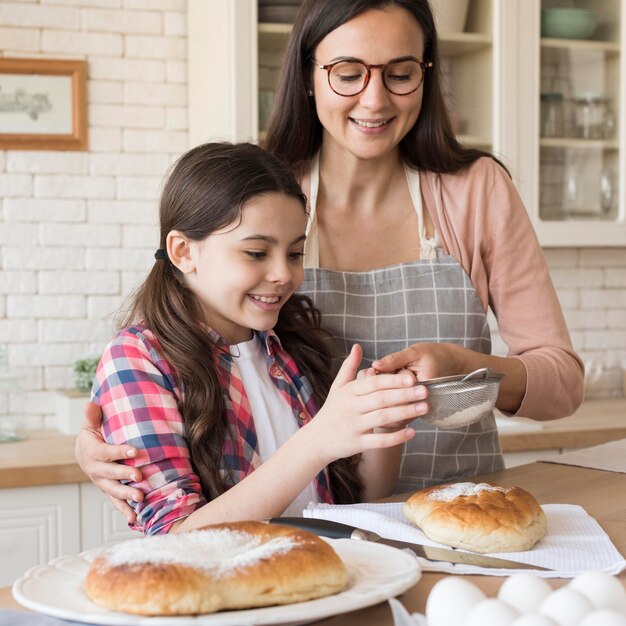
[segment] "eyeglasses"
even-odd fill
[[[424,78],[425,70],[433,66],[433,62],[420,61],[413,59],[407,59],[392,62],[387,64],[367,64],[354,60],[348,60],[322,65],[313,62],[314,66],[327,71],[329,85],[334,92],[341,96],[349,97],[357,95],[364,91],[369,83],[372,69],[381,69],[383,85],[393,95],[407,95],[416,91],[421,85]]]

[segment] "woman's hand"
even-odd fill
[[[493,356],[473,351],[462,346],[446,343],[418,343],[398,352],[392,353],[372,363],[373,368],[380,373],[395,372],[406,368],[414,373],[418,381],[422,381],[443,376],[465,375],[481,368],[490,368],[495,372],[501,372],[505,374],[500,386],[496,406],[499,410],[514,413],[519,409],[526,392],[527,382],[527,374],[525,364],[518,358]]]
[[[357,376],[357,371],[363,354],[360,345],[355,345],[343,363],[329,392],[328,398],[316,416],[307,427],[314,438],[312,442],[326,464],[338,458],[347,457],[370,449],[390,447],[400,445],[415,435],[415,431],[405,425],[428,411],[428,405],[423,401],[428,393],[424,387],[415,384],[415,378],[411,373],[384,374],[374,375],[369,369]]]
[[[76,458],[82,470],[98,488],[108,495],[116,509],[126,516],[130,524],[135,521],[136,515],[132,508],[127,504],[126,500],[131,500],[139,502],[143,500],[143,493],[138,489],[124,485],[119,481],[128,480],[135,482],[141,481],[141,473],[139,469],[115,462],[136,456],[136,449],[128,445],[112,445],[105,442],[100,431],[102,423],[102,414],[99,406],[93,403],[86,403],[84,411],[84,421],[76,441],[75,452]]]

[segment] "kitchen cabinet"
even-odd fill
[[[11,584],[29,569],[37,565],[44,564],[55,558],[102,546],[125,539],[139,537],[138,533],[128,529],[125,518],[113,508],[108,499],[94,485],[86,483],[70,483],[66,484],[0,489],[0,586]]]
[[[626,131],[623,122],[626,105],[626,71],[622,52],[626,39],[626,0],[470,0],[463,32],[441,32],[441,64],[446,98],[461,142],[491,151],[509,167],[543,246],[562,246],[626,246]],[[188,0],[190,145],[213,139],[258,141],[262,135],[272,103],[272,92],[283,49],[291,29],[289,24],[258,23],[257,1]],[[590,139],[572,136],[540,137],[541,94],[561,93],[567,103],[592,90],[608,100],[612,113],[611,130],[604,139]],[[561,4],[593,9],[599,25],[588,40],[541,37],[541,11]]]

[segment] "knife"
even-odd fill
[[[508,569],[529,569],[545,571],[552,571],[548,568],[485,555],[423,545],[380,537],[375,533],[344,524],[328,520],[314,518],[283,517],[270,519],[268,523],[287,525],[311,532],[321,536],[333,538],[343,538],[370,541],[401,549],[409,549],[418,556],[428,560],[463,564],[489,568]]]

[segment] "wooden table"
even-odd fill
[[[509,486],[517,485],[529,490],[542,504],[565,503],[581,505],[599,522],[619,551],[626,556],[626,474],[547,463],[534,463],[482,476],[479,480],[487,480]],[[315,623],[325,626],[361,626],[365,624],[375,624],[379,626],[392,626],[392,617],[386,602],[373,607],[323,620]],[[426,599],[433,585],[445,575],[425,572],[418,583],[399,598],[410,612],[424,612]],[[502,578],[486,576],[466,576],[490,596],[494,596],[502,583]],[[11,596],[10,587],[0,589],[0,608],[20,608]],[[567,584],[567,580],[548,579],[553,588]],[[626,571],[618,576],[626,587]]]

